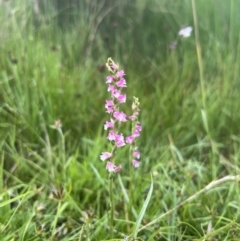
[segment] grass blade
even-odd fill
[[[134,232],[133,237],[134,238],[136,238],[138,233],[139,228],[141,224],[141,222],[146,211],[146,210],[151,198],[153,189],[153,184],[152,173],[151,176],[151,183],[150,187],[146,200],[145,200],[139,215],[136,223]]]

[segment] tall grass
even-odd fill
[[[107,174],[103,164],[98,157],[106,144],[102,126],[106,118],[104,111],[104,102],[107,95],[104,84],[107,73],[103,66],[109,56],[113,57],[127,73],[128,91],[140,98],[142,132],[139,145],[142,151],[141,167],[135,173],[133,219],[128,220],[126,194],[122,184],[129,182],[123,171],[120,179],[116,179],[115,240],[123,240],[124,236],[130,235],[136,223],[136,213],[140,213],[151,184],[150,171],[153,176],[153,192],[149,205],[143,218],[138,236],[143,240],[239,240],[239,189],[236,181],[224,182],[195,196],[201,190],[214,180],[239,174],[240,139],[239,134],[239,50],[238,1],[196,1],[196,8],[204,74],[206,115],[202,111],[202,91],[200,83],[195,37],[181,39],[177,36],[180,28],[194,24],[191,1],[151,1],[69,1],[66,5],[56,1],[40,1],[38,14],[33,1],[0,1],[0,52],[0,159],[1,163],[0,174],[0,240],[108,240],[108,198],[106,186]],[[169,45],[178,38],[176,50],[170,50]],[[61,120],[62,128],[52,128],[57,120]],[[157,222],[143,229],[143,227],[162,215]],[[183,202],[193,196],[190,202]],[[126,157],[122,156],[123,164]]]

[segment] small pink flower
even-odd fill
[[[125,145],[125,143],[124,138],[122,134],[116,134],[115,137],[115,142],[117,146],[117,147],[121,147]]]
[[[109,83],[107,91],[112,93],[116,90],[115,89],[114,85],[110,85]]]
[[[107,139],[111,141],[115,141],[117,133],[116,135],[115,131],[111,130],[110,130],[108,134]]]
[[[120,102],[118,103],[125,103],[126,101],[126,94],[120,94],[118,98],[116,99]]]
[[[135,128],[133,135],[131,135],[135,137],[135,138],[140,136],[140,132],[136,129]]]
[[[123,134],[115,134],[115,141],[124,141],[124,137]]]
[[[140,133],[142,130],[142,125],[141,127],[139,120],[136,126],[136,131],[137,129]]]
[[[137,109],[133,114],[133,115],[128,117],[130,120],[134,121],[137,117],[139,114],[140,109]],[[138,122],[139,124],[141,123],[139,122]]]
[[[134,115],[130,116],[128,118],[133,121],[134,120],[136,119],[136,116]]]
[[[111,153],[107,152],[102,152],[102,155],[100,155],[100,159],[103,161],[110,158],[112,155]]]
[[[120,140],[116,141],[116,144],[118,148],[119,148],[126,145],[124,141]]]
[[[107,130],[109,128],[113,128],[114,126],[114,122],[112,118],[111,121],[106,121],[106,123],[104,125],[104,129]]]
[[[140,162],[136,160],[134,160],[133,159],[132,164],[134,167],[139,167],[140,166]]]
[[[107,82],[108,84],[113,82],[114,81],[114,77],[112,76],[107,76],[106,80],[106,84]]]
[[[119,70],[121,71],[118,71],[116,75],[118,78],[122,78],[125,74],[123,70]]]
[[[129,119],[133,121],[137,118],[138,114],[137,110],[136,112],[133,113],[133,115],[128,117]]]
[[[115,84],[120,88],[122,88],[127,87],[126,82],[127,81],[123,78],[120,78],[118,82]]]
[[[135,139],[135,137],[133,136],[129,136],[127,137],[126,138],[126,143],[130,143],[129,144],[133,142]]]
[[[106,167],[106,169],[110,172],[117,172],[121,170],[121,165],[117,166],[116,166],[111,162],[107,162]]]
[[[106,112],[110,114],[111,113],[113,113],[115,109],[112,107],[107,107],[106,110]]]
[[[115,117],[118,121],[122,122],[126,122],[127,121],[126,116],[126,114],[122,112],[117,112],[117,111],[113,113],[114,119]]]
[[[119,172],[122,168],[122,166],[120,165],[118,166],[116,166],[114,171],[117,172]]]
[[[107,106],[114,106],[114,104],[112,100],[106,100],[105,108]]]
[[[112,100],[106,100],[105,109],[106,107],[106,112],[108,113],[112,113],[114,110],[114,104]]]
[[[118,65],[117,64],[113,62],[113,63],[110,64],[110,66],[113,70],[117,70],[118,69]]]
[[[135,151],[133,154],[133,156],[137,158],[138,160],[140,157],[140,152]]]
[[[114,172],[115,168],[115,165],[111,162],[107,162],[106,167],[106,169],[110,172]]]
[[[119,97],[121,94],[120,90],[116,89],[115,88],[112,92],[112,97],[116,98],[120,98]]]

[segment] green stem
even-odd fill
[[[131,220],[131,214],[133,199],[133,190],[132,186],[133,182],[133,170],[132,165],[133,151],[134,147],[135,146],[131,145],[129,151],[129,217]]]
[[[57,212],[53,221],[52,233],[51,236],[50,240],[53,241],[55,236],[56,226],[57,228],[57,222],[60,215],[61,201],[62,200],[58,200]]]
[[[62,156],[61,154],[62,158],[62,162],[65,163],[66,159],[65,161],[65,138],[61,128],[58,128],[59,133],[61,137],[61,150]]]
[[[61,169],[63,169],[62,173],[64,182],[66,181],[66,176],[65,165],[66,161],[65,146],[65,138],[63,132],[61,128],[58,128],[58,131],[60,135],[61,139],[61,148],[60,146],[61,152],[60,150],[61,154],[60,152],[61,158],[60,165]]]
[[[201,47],[199,37],[198,26],[198,22],[196,8],[195,0],[192,0],[192,7],[194,22],[194,28],[195,34],[196,48],[198,63],[200,79],[201,90],[202,96],[202,105],[204,110],[206,110],[205,92],[205,88],[204,77],[203,65],[201,51]]]
[[[192,0],[192,7],[194,22],[195,36],[196,48],[198,63],[199,71],[200,83],[201,87],[202,105],[203,110],[201,111],[202,115],[203,123],[208,137],[211,144],[212,151],[214,152],[215,148],[213,144],[210,132],[208,123],[208,119],[206,101],[206,92],[204,78],[204,71],[202,58],[201,51],[201,47],[199,38],[198,25],[198,20],[197,16],[195,0]]]
[[[113,227],[114,223],[113,225],[114,219],[114,208],[113,193],[113,176],[111,172],[109,175],[109,187],[110,203],[110,226],[109,224],[110,228],[110,238],[113,238]]]
[[[3,178],[3,172],[4,168],[3,170],[4,166],[4,152],[3,152],[0,158],[0,193],[3,193],[3,185],[4,181]]]

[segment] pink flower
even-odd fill
[[[112,162],[107,162],[106,167],[106,169],[110,172],[114,172],[115,166]]]
[[[121,147],[125,145],[125,143],[124,138],[122,134],[116,134],[115,137],[115,142],[117,146],[117,147]]]
[[[124,141],[124,139],[123,134],[115,134],[115,141]]]
[[[113,113],[115,109],[112,107],[107,107],[106,110],[106,112],[110,114],[111,113]]]
[[[136,130],[140,131],[138,132],[142,131],[142,126],[141,126],[139,121],[138,121],[136,126]]]
[[[128,118],[133,121],[134,120],[136,119],[136,116],[134,115],[130,116]]]
[[[119,97],[121,93],[120,90],[116,89],[115,88],[112,92],[112,97],[117,98]]]
[[[108,134],[107,139],[111,141],[115,141],[117,133],[116,135],[115,131],[111,130],[110,130]]]
[[[108,90],[107,91],[112,93],[116,90],[115,89],[114,85],[110,85],[110,83],[108,86]]]
[[[126,82],[127,81],[123,78],[120,78],[118,82],[115,84],[120,88],[127,87]]]
[[[133,142],[135,139],[135,137],[133,136],[129,136],[127,137],[126,138],[126,143],[130,143],[129,144]]]
[[[112,83],[114,81],[114,77],[112,76],[107,76],[106,81],[106,83]]]
[[[120,165],[118,166],[116,166],[114,171],[117,172],[119,172],[121,170],[122,166]]]
[[[106,121],[105,126],[104,124],[104,129],[107,130],[109,128],[113,128],[114,126],[114,122],[112,118],[111,121]]]
[[[119,148],[126,145],[125,142],[120,140],[121,141],[116,141],[116,144],[118,148]]]
[[[135,138],[139,136],[140,136],[140,132],[136,129],[135,128],[133,135],[131,135],[135,137]]]
[[[120,102],[118,103],[122,103],[126,102],[126,94],[120,94],[118,98],[116,99]]]
[[[132,116],[129,116],[129,119],[133,121],[134,120],[136,119],[139,113],[140,109],[137,109],[133,114]]]
[[[117,70],[118,69],[118,65],[117,64],[113,62],[113,63],[110,64],[110,66],[113,70]]]
[[[134,167],[139,167],[140,166],[140,162],[136,160],[134,160],[133,159],[132,164]]]
[[[108,135],[107,138],[107,139],[111,141],[115,141],[115,144],[118,146],[116,147],[121,147],[125,145],[125,143],[124,138],[122,134],[117,134],[115,131],[111,130],[110,130]]]
[[[107,106],[114,106],[114,104],[112,100],[106,100],[105,108]]]
[[[114,119],[115,117],[118,121],[122,122],[126,122],[127,121],[126,116],[127,115],[122,112],[117,112],[117,111],[113,113]]]
[[[100,159],[103,161],[110,158],[112,155],[111,153],[107,152],[102,152],[102,155],[100,155]]]
[[[106,169],[110,172],[116,172],[120,171],[122,167],[120,166],[122,165],[116,166],[111,162],[107,162],[106,167]]]
[[[114,104],[112,100],[106,100],[105,109],[106,107],[106,112],[108,113],[112,113],[114,110]]]
[[[140,152],[136,151],[133,153],[133,156],[137,158],[138,160],[140,157]]]
[[[123,70],[119,70],[121,71],[118,71],[116,75],[118,78],[122,78],[125,74]]]

